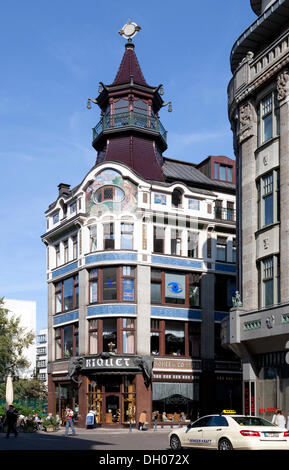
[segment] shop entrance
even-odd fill
[[[136,393],[135,376],[129,375],[125,376],[109,374],[111,375],[103,375],[95,376],[88,381],[88,409],[94,411],[96,415],[96,425],[111,426],[119,427],[123,425],[130,425],[130,423],[135,423],[136,401]]]
[[[122,419],[121,414],[121,395],[119,394],[106,394],[105,399],[105,424],[118,424],[120,423]]]

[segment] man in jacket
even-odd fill
[[[13,405],[9,405],[9,407],[6,413],[5,419],[5,423],[7,426],[6,438],[9,438],[11,430],[14,434],[16,438],[18,435],[17,431],[16,426],[18,415],[17,411],[15,410]]]

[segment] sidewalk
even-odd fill
[[[79,428],[75,426],[76,433],[79,435],[84,434],[120,434],[137,433],[141,434],[142,433],[149,434],[147,433],[171,432],[172,428],[169,426],[165,428],[158,427],[157,430],[150,428],[145,431],[141,431],[136,428],[128,429],[130,428],[107,428],[101,427],[89,429],[85,428]],[[60,434],[64,434],[65,430],[65,427],[61,427],[60,430],[49,433],[45,431],[37,431],[40,433],[57,435]],[[71,434],[71,429],[68,433]]]

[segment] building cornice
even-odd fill
[[[246,29],[233,45],[231,52],[230,60],[232,73],[234,73],[243,59],[249,51],[258,52],[263,46],[266,43],[279,33],[288,22],[289,12],[289,0],[278,0],[267,9],[250,27]]]

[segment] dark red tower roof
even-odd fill
[[[121,63],[114,81],[112,85],[118,85],[128,83],[130,83],[132,76],[133,78],[133,82],[140,85],[147,86],[149,85],[146,82],[141,69],[136,55],[134,49],[134,43],[127,43],[125,52],[122,59]]]
[[[103,85],[103,89],[97,99],[97,103],[102,111],[101,120],[94,129],[93,146],[98,152],[97,162],[112,161],[124,164],[132,169],[140,176],[149,180],[164,181],[162,169],[162,152],[167,149],[166,132],[161,123],[158,116],[158,111],[162,108],[163,102],[159,92],[160,87],[155,87],[148,85],[144,77],[134,50],[134,45],[131,41],[125,45],[125,52],[113,83],[109,85]]]

